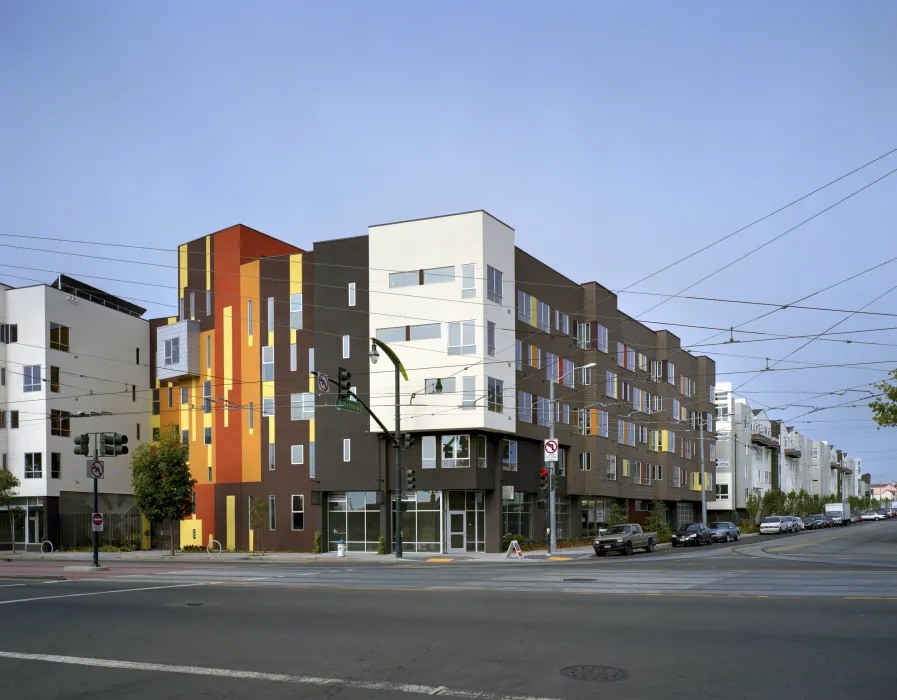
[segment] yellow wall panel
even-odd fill
[[[186,545],[191,545],[204,546],[203,530],[202,525],[202,520],[196,519],[188,519],[180,521],[180,545],[182,549]]]
[[[183,298],[185,294],[185,289],[187,285],[188,275],[188,259],[187,244],[179,246],[179,298]]]

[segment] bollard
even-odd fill
[[[340,539],[338,542],[338,547],[337,551],[338,553],[338,557],[346,557],[346,546],[344,540]]]

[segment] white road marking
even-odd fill
[[[67,594],[54,596],[46,596],[0,601],[0,605],[16,603],[77,597],[103,595],[120,593],[156,590],[212,585],[220,582],[202,582],[200,583],[194,583],[160,586],[113,590]]]
[[[353,688],[368,690],[397,692],[479,700],[559,700],[554,698],[505,694],[418,684],[353,680],[349,679],[293,675],[192,666],[187,666],[68,656],[7,652],[0,651],[0,658],[116,669],[231,678],[243,680],[257,680],[293,684]]]
[[[27,584],[19,583],[17,584],[8,584],[0,585],[0,588],[15,587],[23,586]]]

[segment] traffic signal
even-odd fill
[[[414,438],[413,434],[409,433],[402,433],[402,449],[407,450],[411,449],[414,444]]]
[[[546,468],[542,468],[540,471],[540,489],[544,491],[548,490],[549,484],[549,470]]]
[[[338,392],[337,399],[349,399],[351,396],[351,373],[346,369],[342,367],[338,367]]]
[[[407,491],[415,490],[416,484],[416,477],[414,469],[409,469],[406,471]]]
[[[105,456],[114,456],[127,455],[129,451],[127,446],[128,440],[126,435],[115,433],[104,433],[102,439],[101,454]]]
[[[74,451],[74,455],[89,456],[89,434],[82,434],[74,437],[73,440],[75,444]]]

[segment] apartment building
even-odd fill
[[[182,541],[218,539],[227,549],[252,548],[248,517],[251,498],[267,498],[270,518],[265,547],[308,551],[320,530],[325,550],[344,540],[351,550],[375,551],[381,536],[392,547],[392,501],[397,488],[394,447],[375,419],[335,407],[335,386],[324,392],[313,371],[335,378],[340,366],[350,371],[353,390],[391,431],[394,425],[396,372],[388,358],[372,363],[370,337],[388,344],[404,364],[398,382],[401,428],[414,442],[402,451],[402,534],[406,552],[502,551],[508,532],[543,542],[546,536],[545,496],[538,479],[551,422],[559,442],[558,537],[577,537],[594,533],[615,502],[625,507],[633,521],[645,520],[650,502],[661,501],[671,524],[698,518],[702,487],[713,501],[715,442],[712,417],[702,425],[699,417],[711,411],[715,370],[714,361],[685,352],[674,334],[649,329],[617,310],[616,296],[596,283],[578,284],[516,247],[514,230],[484,211],[372,226],[366,235],[313,243],[307,252],[239,225],[181,246],[180,317],[154,321],[153,349],[159,366],[153,428],[178,430],[189,444],[191,469],[196,479],[196,514],[182,525]],[[407,491],[405,469],[415,469],[416,488]],[[555,405],[550,405],[550,382],[555,385]],[[706,475],[701,482],[701,447]]]
[[[8,547],[13,536],[18,546],[36,550],[45,539],[59,547],[61,524],[67,516],[93,513],[93,480],[88,478],[85,458],[74,455],[74,434],[114,431],[128,436],[132,450],[137,442],[148,439],[149,419],[145,409],[149,387],[149,327],[141,307],[63,274],[53,284],[22,287],[0,286],[0,467],[10,469],[22,482],[13,505],[20,513],[11,532],[8,517],[0,517],[0,548]],[[109,515],[135,512],[128,458],[107,458],[105,477],[99,481],[100,510]]]

